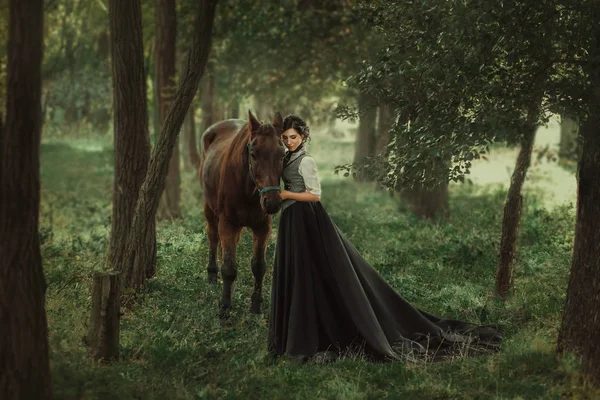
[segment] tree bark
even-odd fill
[[[159,140],[152,154],[147,175],[143,182],[138,200],[131,230],[127,242],[127,251],[119,270],[127,272],[127,283],[137,291],[145,284],[145,270],[136,257],[137,243],[148,233],[149,223],[156,213],[159,201],[164,185],[169,163],[176,140],[205,68],[210,50],[212,37],[212,30],[217,0],[199,0],[198,5],[198,14],[195,21],[194,40],[189,56],[185,75],[175,97],[173,104],[168,113],[159,136]]]
[[[120,308],[120,298],[121,290],[120,273],[114,271],[107,273],[99,273],[94,276],[92,295],[92,305],[90,321],[86,338],[86,344],[89,348],[94,359],[107,362],[119,359]]]
[[[131,230],[133,217],[141,186],[147,172],[150,155],[150,141],[149,137],[146,92],[146,78],[144,70],[143,42],[140,0],[127,1],[111,0],[109,4],[113,79],[115,173],[113,195],[113,209],[109,250],[109,261],[111,270],[128,273],[119,269],[125,256],[127,239]],[[137,239],[135,252],[137,261],[150,276],[155,271],[156,255],[156,238],[155,219],[153,215],[148,221],[148,228],[145,235]],[[126,279],[123,283],[128,287]]]
[[[564,312],[558,340],[558,348],[560,352],[571,351],[583,357],[583,369],[598,385],[600,381],[600,339],[597,334],[600,330],[600,144],[600,133],[598,129],[600,118],[588,119],[582,129],[584,138],[583,153],[579,165],[577,213],[571,273]]]
[[[198,168],[200,163],[200,159],[196,137],[195,110],[193,101],[188,111],[188,113],[184,122],[184,141],[185,145],[184,148],[187,155],[187,162],[195,172]]]
[[[386,104],[380,104],[378,111],[379,115],[378,119],[377,134],[375,148],[375,153],[383,153],[386,149],[389,142],[389,131],[393,125],[394,119],[394,113],[393,109],[390,105]]]
[[[155,20],[156,24],[156,61],[155,65],[157,81],[158,104],[159,116],[158,122],[162,129],[166,116],[171,106],[176,88],[176,38],[177,26],[175,0],[156,0]],[[158,218],[169,220],[181,218],[180,207],[180,160],[178,140],[176,140],[172,153],[158,212]]]
[[[0,178],[2,175],[2,159],[3,161],[2,154],[4,134],[4,124],[3,120],[2,111],[0,108]]]
[[[419,218],[426,219],[434,219],[439,218],[443,220],[449,218],[449,203],[448,182],[443,182],[432,188],[419,185],[418,184],[411,188],[398,188],[399,195],[409,203],[411,211],[416,214]],[[432,174],[434,169],[448,169],[448,164],[432,159],[431,166]],[[441,171],[437,174],[442,175],[446,173]]]
[[[600,31],[595,38],[595,51],[590,51],[590,59],[595,60],[589,68],[592,85],[590,100],[591,110],[581,129],[582,141],[582,154],[578,167],[578,188],[577,211],[571,272],[562,322],[558,338],[558,352],[574,352],[582,357],[582,369],[584,374],[597,385],[600,385],[600,314],[600,128],[600,64],[597,60],[600,53]],[[599,14],[600,10],[596,9],[594,13]]]
[[[99,59],[103,60],[101,66],[102,72],[109,76],[111,67],[110,62],[110,32],[108,27],[98,35],[96,42],[97,44],[96,51],[96,55]],[[111,109],[108,107],[102,107],[91,114],[91,122],[96,128],[102,132],[108,131],[111,114]]]
[[[238,119],[240,114],[240,106],[238,101],[237,100],[233,100],[235,101],[232,101],[230,109],[230,118],[234,119]]]
[[[201,134],[209,128],[213,123],[217,122],[214,115],[215,81],[213,75],[213,62],[211,61],[206,68],[206,72],[202,81],[203,84],[201,96],[202,121],[201,128]]]
[[[497,271],[496,282],[496,294],[504,299],[512,287],[514,258],[517,241],[518,231],[522,209],[522,189],[531,160],[532,153],[537,127],[538,111],[532,111],[528,117],[529,121],[529,131],[525,133],[521,142],[521,148],[517,157],[516,166],[511,178],[511,182],[504,208],[504,213],[502,227],[502,233],[500,247],[500,263]]]
[[[374,98],[370,95],[360,92],[358,100],[358,108],[361,115],[360,117],[357,135],[355,145],[354,163],[358,163],[363,162],[366,158],[374,155],[376,142],[376,126],[377,110]],[[362,181],[371,180],[371,179],[366,172],[364,172],[355,174],[355,180]]]
[[[10,0],[9,36],[7,51],[7,99],[6,124],[0,151],[0,369],[0,399],[51,399],[52,395],[49,363],[48,332],[45,308],[45,280],[43,272],[38,231],[39,223],[40,189],[41,93],[41,67],[43,51],[43,0]]]
[[[197,142],[197,138],[195,118],[195,110],[194,99],[189,108],[188,113],[184,122],[183,132],[184,134],[184,146],[183,146],[185,165],[192,170],[197,171],[200,163],[200,159]],[[179,75],[183,75],[187,61],[185,55],[180,57],[182,61],[180,63],[180,71]]]

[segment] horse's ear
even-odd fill
[[[273,125],[275,128],[278,134],[281,134],[283,131],[283,119],[280,113],[278,111],[275,115]]]
[[[249,109],[248,114],[249,125],[251,130],[251,134],[253,135],[257,133],[260,127],[260,123],[255,117]]]

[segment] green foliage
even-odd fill
[[[525,133],[546,122],[550,111],[580,116],[588,112],[590,90],[585,78],[589,71],[585,69],[595,25],[587,10],[599,7],[593,2],[576,2],[542,3],[530,1],[490,2],[480,0],[419,2],[379,0],[360,3],[362,16],[371,22],[385,44],[384,49],[349,80],[349,84],[395,107],[396,118],[387,152],[369,162],[368,168],[377,167],[380,182],[387,186],[423,184],[463,180],[470,170],[472,161],[487,151],[490,144],[496,141],[519,142]],[[441,173],[430,168],[433,159],[451,166]],[[356,116],[350,108],[339,110],[346,118]],[[342,166],[343,171],[353,166]]]
[[[108,12],[106,4],[100,1],[74,0],[55,0],[46,4],[45,15],[45,44],[43,68],[43,109],[45,120],[49,129],[44,132],[54,134],[69,130],[64,127],[73,124],[78,124],[78,128],[83,130],[96,128],[104,133],[108,129],[112,107],[112,86],[109,59],[109,29]]]
[[[341,83],[348,75],[357,71],[368,54],[376,50],[376,44],[354,12],[356,6],[354,1],[329,0],[316,3],[302,0],[288,0],[280,2],[258,2],[254,0],[226,2],[221,5],[219,19],[217,23],[217,34],[220,39],[215,45],[215,69],[220,93],[228,93],[237,96],[253,96],[260,103],[268,104],[270,108],[292,111],[315,121],[334,117],[333,109],[336,97],[351,99],[355,94]]]
[[[231,322],[222,327],[217,314],[221,288],[206,283],[207,241],[198,184],[192,173],[182,175],[182,209],[185,220],[158,225],[158,272],[136,306],[122,317],[120,362],[102,367],[87,359],[82,341],[89,315],[92,270],[102,267],[109,225],[112,171],[109,141],[54,141],[42,144],[42,213],[41,224],[43,261],[48,287],[46,295],[50,337],[52,371],[55,398],[121,399],[282,398],[310,398],[355,399],[388,397],[395,398],[542,398],[546,399],[570,397],[591,398],[600,394],[580,382],[578,363],[573,358],[558,359],[553,350],[564,299],[573,237],[573,207],[547,211],[540,205],[541,192],[526,196],[516,268],[515,295],[505,303],[495,301],[491,296],[496,269],[502,204],[506,193],[499,189],[452,185],[450,202],[452,218],[444,225],[421,221],[412,215],[398,212],[396,201],[384,193],[340,179],[328,171],[344,157],[335,154],[352,154],[352,143],[327,142],[314,139],[320,153],[327,156],[319,167],[323,171],[324,205],[340,229],[386,280],[419,308],[447,317],[504,325],[506,342],[501,353],[436,365],[376,364],[348,357],[329,365],[300,367],[284,360],[272,363],[266,355],[267,322],[265,317],[248,314],[253,278],[250,269],[251,237],[245,232],[238,251],[239,270]],[[271,267],[265,277],[264,310],[269,310]],[[269,244],[267,256],[272,261],[275,236]]]

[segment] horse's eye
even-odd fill
[[[250,155],[253,160],[256,159],[257,156],[256,152],[251,152]]]

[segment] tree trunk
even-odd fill
[[[418,184],[411,188],[398,188],[399,195],[409,203],[411,211],[416,214],[419,218],[426,219],[437,219],[435,218],[446,219],[449,217],[449,203],[448,182],[443,182],[434,187],[425,187]],[[432,160],[431,165],[431,174],[442,175],[446,173],[445,171],[435,172],[434,169],[448,169],[448,164],[438,161]]]
[[[272,104],[270,104],[269,100],[264,99],[260,99],[258,100],[257,109],[257,113],[256,115],[259,120],[266,120],[273,109]]]
[[[110,62],[110,32],[108,28],[102,31],[98,36],[97,40],[96,55],[102,61],[101,66],[102,72],[106,74],[106,76],[110,76],[110,71],[111,67]],[[111,109],[108,107],[103,107],[92,113],[91,118],[91,122],[96,128],[102,132],[108,131],[111,114]]]
[[[376,154],[383,153],[386,149],[389,142],[389,131],[393,125],[394,119],[394,113],[393,109],[390,105],[386,104],[380,104],[378,111],[379,112],[376,142],[375,149]]]
[[[45,308],[45,280],[43,272],[39,239],[40,172],[41,108],[41,68],[43,49],[43,0],[11,0],[7,54],[7,100],[6,123],[0,150],[0,363],[0,399],[52,399],[49,362],[48,332]]]
[[[376,137],[376,126],[377,110],[372,96],[361,92],[358,99],[358,108],[361,115],[360,117],[357,135],[355,145],[354,163],[359,163],[365,161],[366,158],[374,155],[375,151]],[[355,174],[355,179],[359,181],[365,181],[371,179],[366,172],[364,172]]]
[[[170,159],[180,130],[190,105],[196,93],[199,81],[204,71],[209,55],[212,37],[212,30],[217,0],[199,0],[198,13],[196,17],[193,44],[189,56],[185,75],[175,97],[173,104],[167,115],[157,144],[151,158],[147,175],[142,185],[136,207],[132,228],[127,240],[127,251],[119,270],[127,272],[126,280],[133,289],[138,290],[145,285],[145,266],[139,263],[137,255],[138,243],[147,234],[150,221],[153,221],[164,185]]]
[[[187,155],[187,163],[195,172],[198,168],[200,163],[200,159],[196,137],[195,110],[193,101],[188,111],[188,113],[184,122],[184,141],[185,145],[184,148]]]
[[[114,271],[107,273],[99,273],[94,276],[92,295],[92,305],[90,321],[87,334],[85,339],[94,359],[101,361],[111,361],[119,359],[120,308],[120,298],[121,290],[120,273]]]
[[[561,116],[559,152],[559,163],[562,165],[574,165],[580,157],[581,151],[578,141],[578,133],[579,129],[578,122],[574,119],[567,116]]]
[[[500,263],[497,271],[496,282],[496,294],[504,299],[507,296],[512,286],[513,276],[513,266],[519,226],[522,208],[522,189],[531,160],[532,153],[537,127],[537,123],[538,115],[537,111],[531,111],[529,118],[529,131],[525,133],[521,143],[521,148],[518,155],[515,168],[511,178],[511,182],[504,208],[504,213],[502,227],[502,233],[500,247]]]
[[[215,122],[220,121],[221,121],[227,118],[225,114],[226,108],[222,102],[221,102],[217,96],[213,96],[213,117]],[[214,77],[213,79],[213,86],[214,84]]]
[[[597,60],[591,66],[590,76],[593,83],[590,103],[591,111],[581,130],[582,140],[582,155],[578,167],[578,191],[576,225],[571,270],[562,322],[558,338],[558,352],[570,351],[582,356],[582,372],[597,385],[600,385],[600,317],[600,144],[600,66]],[[598,33],[595,41],[596,51],[590,53],[591,60],[600,53],[600,33]]]
[[[160,110],[159,105],[159,96],[157,75],[155,66],[157,65],[158,55],[156,48],[156,36],[150,45],[154,47],[152,52],[153,56],[153,62],[149,61],[152,57],[152,56],[148,56],[147,75],[150,76],[153,83],[152,87],[153,107],[153,111],[152,113],[153,117],[152,121],[153,133],[152,137],[153,141],[152,143],[154,144],[158,141],[158,137],[161,129],[159,121]]]
[[[600,144],[599,117],[588,120],[583,127],[583,153],[579,165],[577,213],[571,273],[564,312],[558,340],[558,348],[560,352],[571,351],[583,357],[583,369],[598,385],[600,381],[600,339],[598,335],[600,331],[600,162]]]
[[[214,116],[215,81],[213,76],[213,62],[211,61],[206,68],[206,72],[202,81],[203,84],[201,96],[201,105],[202,115],[201,134],[213,124],[217,121]]]
[[[230,118],[234,119],[238,119],[240,114],[240,106],[238,101],[237,100],[233,100],[235,101],[232,101],[230,111]]]
[[[144,69],[143,46],[140,0],[127,1],[111,0],[109,4],[109,12],[112,46],[114,126],[115,175],[114,180],[112,221],[109,252],[109,262],[112,270],[129,273],[119,269],[125,256],[127,239],[130,232],[140,189],[147,172],[150,155],[150,141],[149,137],[146,92],[146,78]],[[138,238],[135,251],[138,262],[149,275],[155,270],[156,256],[156,238],[155,219],[153,214],[148,220],[148,228],[145,236]],[[121,278],[126,287],[130,284]]]
[[[159,120],[158,121],[161,131],[167,114],[171,106],[176,88],[176,30],[177,26],[175,0],[156,0],[155,19],[156,23],[156,61],[155,65],[157,81]],[[180,160],[178,140],[176,140],[172,153],[158,212],[158,218],[170,220],[180,218]]]
[[[3,147],[4,129],[4,125],[3,120],[2,111],[0,108],[0,178],[2,175],[2,151]]]
[[[194,101],[192,101],[185,120],[183,129],[184,137],[184,146],[183,146],[185,165],[192,170],[197,171],[200,163],[200,159],[197,142],[197,138],[195,118],[195,109]],[[182,75],[185,69],[187,60],[186,61],[185,56],[181,56],[180,69],[179,75]]]

